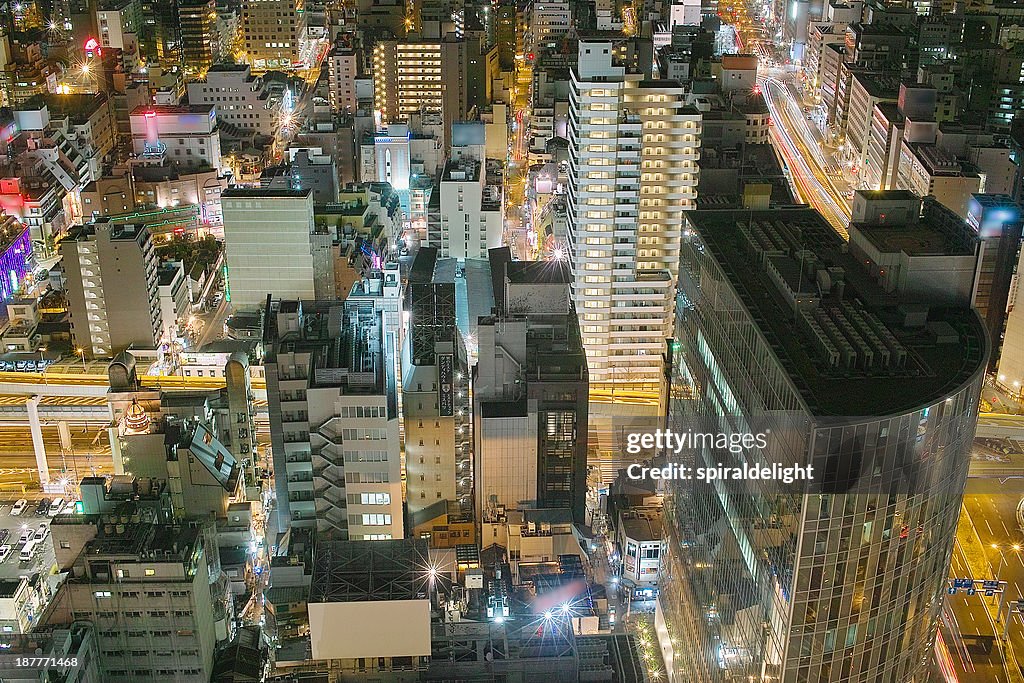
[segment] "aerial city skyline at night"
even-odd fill
[[[1024,683],[1024,308],[1018,308],[1024,217],[1024,5],[1003,0],[0,0],[0,681],[215,683],[593,682],[680,683]]]

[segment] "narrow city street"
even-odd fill
[[[606,526],[596,514],[595,536],[589,549],[592,565],[594,584],[604,587],[608,602],[609,620],[609,631],[616,640],[625,639],[643,663],[647,680],[656,681],[664,675],[665,667],[654,633],[654,617],[655,603],[653,599],[633,601],[628,600],[628,592],[621,584],[619,577],[619,560],[612,542],[602,533]]]
[[[529,220],[527,198],[527,185],[529,177],[530,107],[532,84],[532,67],[524,54],[516,55],[516,67],[511,96],[509,142],[505,173],[505,242],[511,248],[514,258],[521,260],[534,260],[536,256],[536,240],[531,237],[532,227]]]

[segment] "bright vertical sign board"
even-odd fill
[[[454,416],[453,358],[453,354],[438,354],[438,377],[439,415],[443,417]]]

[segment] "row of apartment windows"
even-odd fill
[[[121,670],[107,670],[106,674],[113,677],[130,677],[134,680],[151,677],[154,673],[153,669],[143,668],[144,669]],[[156,676],[172,676],[176,678],[179,676],[200,676],[201,670],[197,668],[192,669],[170,670],[159,669],[155,671]]]
[[[161,591],[145,591],[141,593],[138,591],[126,591],[119,594],[121,598],[139,599],[143,593],[146,599],[152,599],[163,598],[167,596],[169,592]],[[176,598],[186,598],[191,594],[187,591],[170,591],[169,596]],[[111,597],[110,591],[96,591],[95,597]],[[155,575],[155,570],[147,570],[147,576]],[[128,574],[123,571],[118,578],[122,578]]]
[[[386,409],[382,406],[342,406],[340,410],[340,418],[377,418],[386,417]]]
[[[152,618],[167,618],[169,614],[169,610],[150,610],[145,613]],[[192,610],[174,610],[170,612],[171,616],[179,618],[187,618],[192,616]],[[126,611],[123,613],[126,618],[142,618],[145,612],[138,610]],[[98,616],[105,617],[112,617],[116,614],[112,612],[100,612]]]
[[[342,441],[371,440],[384,440],[388,438],[387,429],[379,428],[364,428],[360,429],[352,428],[341,429]]]
[[[363,493],[353,493],[347,495],[347,502],[353,505],[357,504],[362,505],[390,505],[391,501],[391,497],[390,493],[382,492],[384,493],[365,492]]]
[[[392,524],[392,514],[365,513],[361,515],[357,514],[349,515],[349,525],[376,526],[387,526]]]
[[[388,472],[345,472],[345,479],[347,484],[354,484],[365,483],[370,484],[389,483],[389,476]]]
[[[124,632],[117,630],[100,631],[100,637],[107,639],[118,639],[123,635],[132,638],[140,638],[149,636],[155,638],[168,638],[174,635],[181,637],[194,637],[194,631],[191,629],[179,629],[175,631],[163,629],[150,631],[140,630],[132,630]],[[92,618],[91,613],[79,612],[74,612],[73,615],[77,620],[88,620]]]
[[[118,650],[102,650],[103,657],[124,657],[129,656],[139,658],[143,658],[152,655],[160,657],[174,657],[176,652],[170,651],[159,651],[137,650],[130,651]],[[194,657],[198,656],[198,651],[194,650],[180,650],[176,654],[183,657]]]
[[[388,462],[388,452],[379,450],[369,451],[349,451],[343,453],[344,462],[348,463],[371,462]]]

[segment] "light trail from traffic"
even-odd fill
[[[106,374],[63,373],[58,375],[52,375],[46,372],[0,372],[0,384],[72,386],[109,386],[109,380]],[[161,389],[219,389],[227,386],[224,378],[185,377],[177,375],[140,375],[139,379],[142,386]],[[253,377],[251,381],[251,389],[256,390],[266,390],[266,382],[264,378]]]
[[[782,80],[771,76],[758,76],[758,83],[769,110],[772,124],[770,138],[787,167],[790,183],[799,200],[816,208],[844,239],[848,239],[848,226],[851,213],[849,203],[832,181],[827,170],[830,165],[804,118],[802,110]],[[761,62],[775,63],[770,47],[764,44],[761,27],[755,27],[742,4],[734,5],[726,3],[719,15],[734,28],[737,49],[756,54]]]
[[[764,77],[760,79],[762,92],[774,124],[771,128],[771,137],[776,148],[785,160],[790,181],[798,198],[817,209],[843,238],[848,240],[848,226],[851,213],[849,204],[830,179],[826,169],[827,161],[815,142],[797,105],[793,101],[784,83],[776,78]]]
[[[937,635],[935,646],[936,658],[945,683],[958,683],[958,679],[955,670],[950,652],[944,641],[941,632]]]

